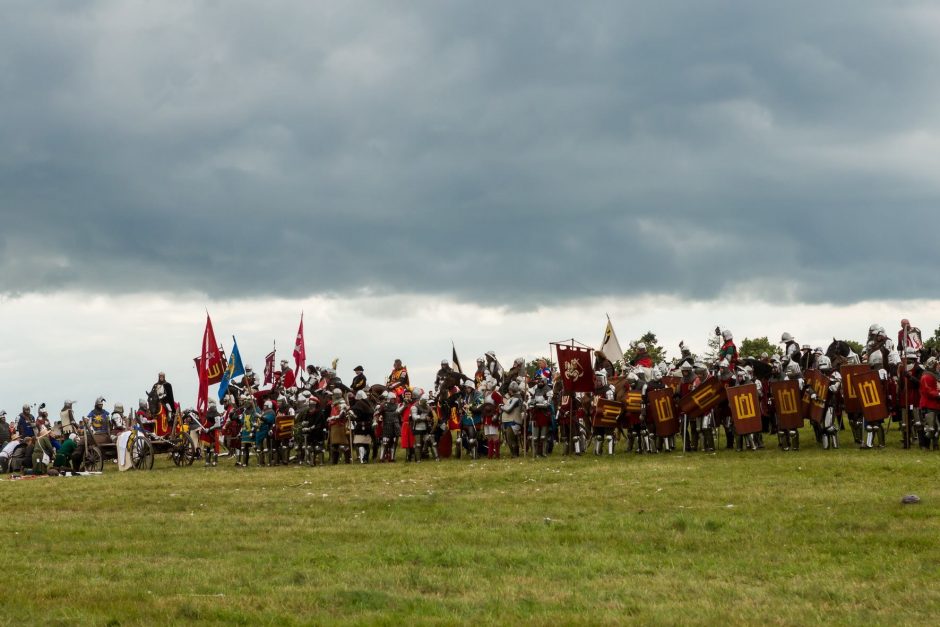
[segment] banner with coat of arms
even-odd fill
[[[593,392],[595,388],[594,373],[592,367],[592,355],[593,349],[573,346],[564,346],[556,344],[559,370],[565,392]]]

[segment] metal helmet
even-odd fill
[[[651,373],[651,377],[653,381],[661,381],[663,374],[662,376],[662,371],[658,368],[653,368]]]
[[[730,368],[730,364],[728,360],[726,358],[722,358],[717,364],[719,368],[723,368],[726,369]]]
[[[367,395],[365,391],[363,390],[358,390],[355,396],[356,400],[365,400],[367,399]]]
[[[802,378],[802,373],[801,368],[797,362],[792,361],[787,364],[785,372],[786,376],[791,379]]]
[[[516,366],[523,366],[525,362],[524,358],[520,357],[514,360],[513,365]]]
[[[383,397],[387,400],[394,400],[396,397],[393,391],[386,391]]]
[[[124,407],[122,403],[115,403],[113,410],[113,413],[123,414],[125,410],[124,411]]]
[[[935,370],[938,362],[937,358],[931,355],[927,360],[923,366],[928,370]]]
[[[138,402],[140,410],[141,409],[147,409],[149,406],[148,402],[145,398],[140,398]]]
[[[29,412],[31,407],[32,406],[28,403],[24,403],[26,404],[23,404],[22,409],[24,412]]]
[[[817,346],[814,350],[813,353],[816,355],[823,355],[823,351],[822,347]]]
[[[781,336],[781,343],[785,343],[793,341],[793,335],[788,332],[784,332]]]
[[[722,336],[725,341],[728,341],[733,339],[733,333],[728,329],[726,329],[722,331]]]
[[[481,366],[485,364],[485,362],[484,358],[481,357],[476,359],[476,362],[478,366]]]
[[[679,369],[683,371],[687,371],[691,372],[693,368],[692,363],[691,365],[688,361],[684,361]]]
[[[595,387],[605,387],[608,385],[607,380],[606,371],[602,370],[595,371]]]
[[[98,397],[95,402],[95,408],[99,408],[103,407],[104,404],[106,399],[103,397]]]
[[[643,352],[647,351],[647,347],[645,343],[641,342],[639,342],[636,346],[637,353],[638,352]]]
[[[819,370],[832,370],[832,364],[830,358],[824,355],[817,359],[816,365]]]
[[[273,402],[270,400],[268,400],[264,402],[263,409],[267,410],[272,409],[273,409]]]
[[[448,367],[449,365],[449,361],[445,359],[441,360],[441,366],[444,367]]]

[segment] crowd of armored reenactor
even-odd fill
[[[34,418],[28,403],[15,421],[7,423],[6,412],[0,412],[0,470],[39,474],[77,468],[82,442],[77,433],[83,428],[115,438],[126,429],[138,428],[162,437],[183,430],[191,440],[195,455],[216,466],[223,451],[239,466],[249,466],[253,456],[259,465],[395,462],[401,449],[405,461],[438,460],[445,457],[498,458],[506,445],[509,455],[548,456],[560,447],[562,454],[613,454],[623,440],[627,451],[651,453],[674,451],[676,437],[681,436],[685,451],[715,451],[717,434],[725,432],[725,448],[762,449],[764,434],[776,434],[781,450],[799,450],[799,427],[778,425],[774,400],[768,390],[775,381],[798,381],[800,394],[816,395],[804,382],[805,372],[820,372],[828,388],[821,420],[811,422],[816,442],[823,448],[837,448],[846,417],[856,444],[863,448],[885,447],[886,421],[867,421],[860,413],[845,413],[842,367],[864,363],[877,373],[893,421],[899,425],[905,448],[917,440],[922,448],[938,448],[940,397],[937,357],[923,357],[921,347],[908,345],[899,351],[880,325],[873,325],[861,356],[836,340],[827,351],[799,345],[789,333],[782,334],[783,354],[740,359],[730,330],[720,331],[723,342],[713,363],[697,361],[683,345],[681,357],[670,364],[655,364],[641,343],[629,363],[610,361],[602,351],[595,351],[593,393],[565,394],[559,374],[544,359],[529,368],[520,357],[505,371],[492,352],[477,360],[477,371],[467,376],[443,360],[431,392],[411,386],[407,370],[398,359],[383,384],[369,385],[361,365],[347,386],[332,367],[310,367],[298,378],[285,361],[266,387],[260,387],[250,366],[241,380],[231,383],[219,403],[211,399],[205,411],[180,410],[163,373],[132,416],[119,403],[108,411],[100,397],[87,415],[76,421],[72,401],[65,402],[57,420],[52,422],[43,404]],[[708,379],[717,379],[724,388],[755,383],[760,394],[760,432],[736,435],[727,400],[700,416],[681,416],[681,429],[661,433],[649,415],[649,394],[671,386],[677,399],[692,393]],[[621,402],[631,391],[639,400],[634,408],[626,404],[612,422],[597,421],[601,400]],[[910,343],[906,332],[898,342]]]

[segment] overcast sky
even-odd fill
[[[454,338],[466,366],[483,350],[496,349],[506,361],[547,351],[547,341],[574,336],[596,344],[609,312],[623,343],[650,328],[666,341],[702,344],[716,323],[776,340],[785,329],[814,344],[836,335],[860,340],[875,320],[894,330],[904,314],[928,332],[940,323],[937,235],[940,218],[940,6],[925,2],[482,2],[5,2],[0,29],[0,324],[0,406],[13,413],[26,400],[57,405],[71,395],[84,407],[99,393],[130,403],[165,369],[188,405],[197,389],[191,359],[197,354],[207,308],[227,349],[234,332],[256,368],[273,340],[287,349],[303,309],[308,315],[308,354],[320,364],[339,355],[342,375],[361,362],[377,380],[400,355],[425,386]]]

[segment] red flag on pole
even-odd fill
[[[276,351],[272,350],[265,358],[264,377],[263,385],[272,385],[274,380],[275,356]]]
[[[572,392],[593,392],[595,388],[594,381],[594,373],[592,369],[591,356],[593,349],[555,344],[557,353],[560,373],[565,391]]]
[[[293,351],[293,355],[295,363],[295,378],[305,368],[306,362],[303,317],[303,312],[302,314],[299,327],[295,341],[295,346]]]
[[[220,382],[225,368],[224,362],[219,351],[210,317],[207,313],[207,318],[201,350],[197,365],[197,372],[199,379],[199,386],[196,409],[200,414],[204,414],[208,405],[208,386]]]

